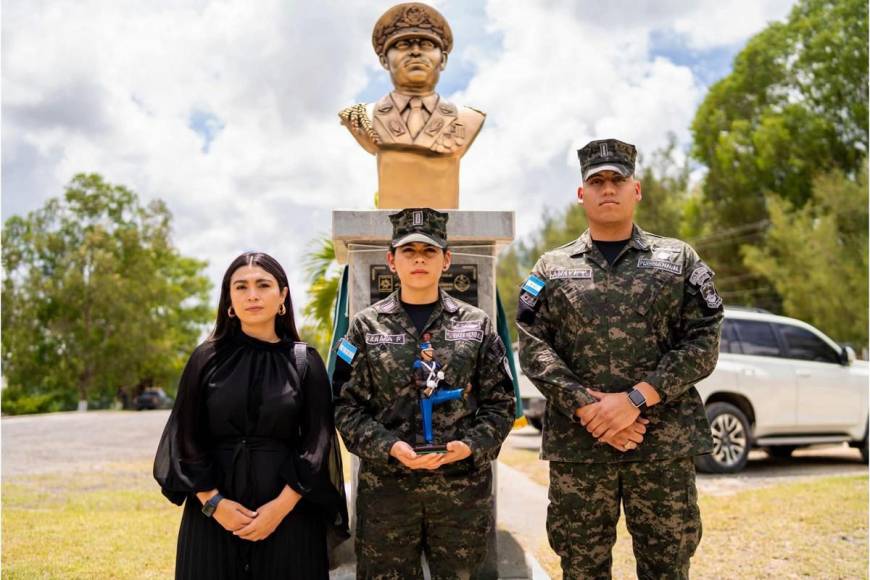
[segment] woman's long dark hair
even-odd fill
[[[230,294],[230,284],[233,273],[242,266],[257,266],[274,276],[278,283],[279,291],[288,288],[287,296],[284,301],[286,312],[282,315],[276,315],[275,322],[275,331],[280,338],[297,342],[301,341],[295,323],[294,315],[288,280],[285,271],[275,259],[267,254],[259,252],[246,252],[235,259],[228,268],[222,279],[220,296],[216,320],[214,329],[209,337],[209,341],[220,341],[241,328],[239,318],[229,316],[228,309],[232,304]]]

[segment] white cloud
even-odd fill
[[[3,215],[28,212],[58,194],[74,173],[95,171],[150,198],[164,198],[175,215],[175,238],[185,253],[210,260],[209,276],[217,282],[226,264],[243,249],[262,249],[274,254],[287,268],[298,306],[303,300],[303,249],[315,235],[329,232],[331,208],[369,208],[376,186],[375,163],[338,124],[336,113],[384,77],[370,46],[371,26],[391,2],[211,1],[53,0],[36,4],[19,0],[4,3],[2,71],[3,95]],[[792,0],[723,3],[668,0],[657,2],[471,2],[452,0],[436,3],[452,23],[457,46],[449,64],[450,86],[465,87],[451,98],[487,111],[487,124],[462,164],[462,207],[518,209],[518,233],[527,234],[539,221],[543,207],[561,208],[572,199],[578,173],[574,150],[590,139],[606,135],[621,136],[648,152],[664,144],[669,130],[688,143],[688,125],[705,89],[690,69],[651,54],[651,33],[678,35],[694,51],[738,43],[785,13]],[[198,111],[222,127],[204,152],[202,135],[191,128],[191,115]]]

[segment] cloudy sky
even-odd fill
[[[145,199],[164,198],[174,215],[175,242],[185,254],[209,260],[209,275],[217,282],[227,264],[242,251],[256,249],[274,254],[288,270],[297,307],[304,298],[303,257],[312,240],[331,231],[331,209],[371,208],[377,186],[375,160],[363,151],[339,123],[336,112],[350,104],[375,100],[391,87],[370,46],[371,26],[394,1],[209,0],[8,0],[2,8],[2,216],[25,214],[58,194],[76,172],[97,172],[136,191]],[[643,153],[662,146],[671,131],[685,150],[693,114],[709,85],[729,72],[731,61],[750,36],[787,15],[794,0],[629,0],[593,1],[447,0],[433,3],[449,20],[456,42],[438,91],[451,100],[486,111],[486,126],[462,162],[461,208],[517,210],[518,235],[527,235],[539,223],[544,208],[559,209],[572,201],[579,179],[575,150],[591,139],[610,136],[636,143]]]

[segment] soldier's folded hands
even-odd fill
[[[635,407],[624,393],[602,393],[589,388],[588,392],[599,401],[593,404],[582,407],[578,414],[587,431],[597,439],[608,438],[627,428],[638,418],[640,411]]]

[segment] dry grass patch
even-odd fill
[[[751,489],[726,496],[714,496],[701,493],[700,502],[705,536],[692,562],[692,577],[697,578],[868,578],[868,480],[866,476],[832,477],[780,484],[758,489]],[[549,485],[548,463],[538,459],[536,451],[504,447],[498,459],[521,472],[543,487]],[[617,530],[618,537],[614,552],[614,578],[630,578],[635,576],[635,563],[630,539],[622,517]],[[561,578],[559,559],[543,541],[535,551],[542,566],[555,578]]]

